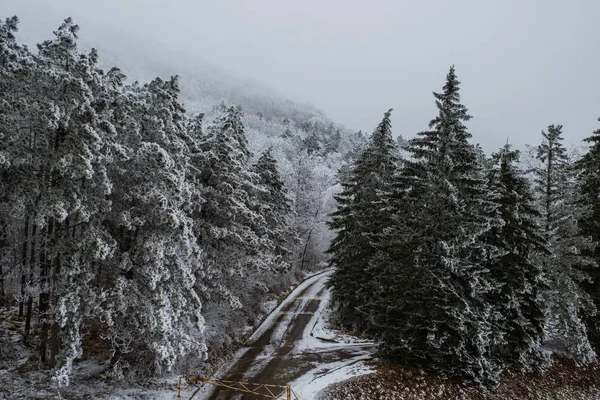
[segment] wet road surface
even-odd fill
[[[226,380],[281,385],[287,385],[294,380],[319,367],[319,374],[327,374],[328,369],[323,366],[329,363],[336,365],[341,361],[351,360],[364,352],[364,346],[332,347],[320,347],[312,348],[303,342],[310,333],[316,319],[314,318],[327,292],[324,284],[328,278],[328,272],[308,279],[304,285],[300,285],[261,326],[238,353],[243,353],[221,378]],[[229,389],[217,387],[204,397],[208,400],[251,399],[267,399],[260,396],[238,393]]]

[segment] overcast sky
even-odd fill
[[[563,124],[566,145],[577,144],[600,126],[600,0],[595,0],[463,0],[432,1],[422,0],[213,0],[0,0],[1,18],[16,14],[21,18],[21,38],[36,40],[48,38],[64,17],[72,16],[82,29],[80,33],[87,43],[120,46],[116,33],[129,37],[127,43],[141,41],[158,56],[188,58],[192,60],[201,57],[240,76],[253,78],[292,100],[311,103],[325,111],[333,120],[353,129],[372,130],[387,108],[394,108],[393,120],[394,132],[408,138],[424,128],[436,112],[431,92],[441,90],[448,67],[454,64],[462,84],[462,100],[474,118],[468,125],[476,140],[491,152],[508,139],[517,146],[540,141],[540,130],[552,123]]]

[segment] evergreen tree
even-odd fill
[[[94,94],[102,78],[102,73],[96,65],[97,55],[94,49],[88,54],[80,54],[76,45],[78,27],[68,18],[55,33],[55,38],[38,45],[38,55],[29,54],[26,49],[17,46],[9,63],[11,73],[3,84],[9,93],[20,97],[8,110],[17,111],[11,115],[13,130],[8,138],[11,168],[22,183],[16,186],[13,199],[20,211],[10,213],[22,221],[21,262],[21,310],[25,315],[25,336],[28,340],[35,333],[39,342],[40,360],[47,365],[56,366],[58,382],[64,382],[73,360],[81,355],[80,325],[98,303],[92,284],[94,275],[92,265],[111,253],[97,250],[111,248],[111,241],[100,225],[99,214],[107,207],[106,188],[110,185],[105,174],[106,160],[103,153],[106,136],[110,128],[101,105],[95,101]],[[37,302],[39,329],[33,333],[33,315],[35,302]]]
[[[114,348],[110,364],[111,372],[118,376],[134,363],[142,362],[150,373],[169,370],[184,356],[190,353],[201,355],[205,349],[201,333],[203,328],[202,305],[195,280],[204,272],[200,249],[195,236],[194,224],[186,210],[190,209],[191,189],[186,180],[187,148],[183,139],[185,126],[184,111],[178,100],[177,78],[166,81],[157,78],[148,85],[128,87],[115,101],[119,106],[115,113],[114,123],[119,134],[111,149],[112,161],[108,172],[114,188],[110,197],[112,206],[103,223],[109,230],[116,243],[117,255],[105,264],[114,273],[104,277],[110,290],[106,295],[108,305],[100,317],[109,325],[103,335]]]
[[[67,384],[72,364],[84,352],[83,328],[92,341],[102,340],[113,349],[106,366],[113,376],[127,374],[146,375],[174,368],[185,359],[205,355],[203,320],[208,310],[224,311],[211,316],[212,338],[237,337],[255,317],[269,290],[288,285],[277,272],[287,266],[294,235],[289,233],[290,202],[271,152],[264,154],[253,169],[247,164],[251,156],[239,109],[217,106],[225,114],[204,133],[201,115],[189,120],[180,102],[177,78],[124,86],[125,77],[116,67],[104,73],[98,66],[98,52],[81,53],[77,46],[79,27],[67,18],[55,33],[55,37],[38,45],[36,54],[16,42],[17,17],[0,22],[0,304],[17,308],[25,320],[23,336],[28,345],[39,351],[40,366],[51,367],[59,384]],[[332,185],[331,171],[339,155],[336,151],[328,158],[316,151],[309,157],[295,155],[294,137],[282,140],[290,147],[281,149],[302,167],[294,170],[303,181],[297,189],[306,214],[294,218],[295,226],[316,215],[310,207],[323,204],[324,191]],[[349,147],[348,139],[336,133],[334,127],[314,118],[306,126],[321,149],[331,136],[333,147]],[[279,132],[282,125],[270,117],[263,120],[263,129],[274,123],[273,131]],[[235,305],[248,305],[235,312],[219,303],[225,298]],[[288,124],[295,131],[297,120]]]
[[[516,165],[519,155],[518,151],[511,151],[509,144],[493,157],[496,163],[491,172],[490,185],[498,195],[499,210],[504,223],[500,230],[490,235],[489,240],[504,252],[489,263],[492,277],[500,286],[499,292],[489,294],[499,316],[493,325],[502,335],[502,342],[494,348],[494,356],[504,364],[526,370],[542,366],[546,361],[542,346],[545,323],[545,309],[543,295],[547,288],[543,275],[542,267],[535,256],[547,252],[542,228],[538,225],[539,215],[536,209],[529,182]]]
[[[538,190],[542,195],[542,216],[545,227],[544,232],[547,240],[551,237],[556,226],[558,219],[555,215],[557,211],[560,195],[559,190],[561,186],[566,180],[566,172],[567,158],[566,149],[562,144],[562,125],[550,125],[548,128],[548,133],[542,131],[543,141],[537,148],[537,159],[544,163],[544,169],[535,171],[537,177],[536,182]]]
[[[575,165],[578,172],[578,180],[582,205],[587,208],[587,212],[579,218],[578,225],[582,236],[591,238],[594,247],[584,252],[592,258],[596,265],[600,265],[600,139],[600,128],[585,140],[590,146],[587,152]],[[585,321],[590,341],[597,352],[600,347],[600,313],[595,311],[600,309],[600,291],[598,287],[600,280],[600,268],[582,265],[580,269],[584,274],[588,275],[590,279],[584,282],[583,286],[593,303],[596,310],[591,309],[585,312]]]
[[[338,321],[344,327],[357,331],[369,331],[373,329],[373,323],[368,304],[371,300],[374,292],[375,278],[379,273],[376,257],[386,239],[385,236],[391,220],[388,207],[382,201],[388,197],[386,193],[390,190],[393,176],[397,168],[396,147],[391,135],[390,109],[372,135],[369,143],[359,156],[347,180],[342,183],[343,191],[335,197],[338,203],[338,210],[332,214],[331,228],[338,232],[328,251],[332,255],[331,264],[335,269],[329,281],[333,301],[337,308]]]
[[[27,125],[33,112],[28,86],[36,70],[35,64],[31,62],[27,49],[16,42],[15,34],[18,30],[18,17],[12,17],[0,22],[0,281],[2,285],[0,295],[0,303],[6,300],[4,284],[9,272],[7,268],[11,245],[17,245],[17,236],[24,243],[28,240],[21,231],[23,224],[23,217],[31,213],[37,194],[37,181],[33,179],[34,173],[31,167],[31,133],[19,127]],[[27,282],[24,270],[27,262],[23,256],[21,263],[21,296],[23,297]],[[24,316],[24,301],[22,297],[19,306],[19,315]],[[25,243],[22,254],[27,252]]]
[[[257,234],[260,236],[266,236],[273,245],[272,250],[276,257],[275,263],[279,266],[278,270],[285,270],[289,269],[289,263],[290,259],[296,239],[292,233],[290,217],[292,212],[291,200],[289,196],[279,173],[276,160],[272,154],[272,148],[268,148],[260,157],[253,167],[253,171],[258,177],[258,184],[264,188],[264,191],[260,192],[257,201],[259,212],[265,220],[265,224]]]
[[[204,152],[200,166],[201,170],[201,182],[205,188],[203,195],[204,202],[201,215],[202,221],[200,233],[200,243],[205,252],[208,275],[208,284],[213,285],[230,304],[235,307],[241,306],[238,294],[242,296],[243,292],[238,282],[250,272],[259,269],[268,269],[272,266],[260,257],[254,256],[271,243],[264,243],[257,234],[265,225],[264,218],[257,212],[252,195],[259,191],[250,172],[246,167],[250,155],[241,118],[241,110],[230,106],[209,130],[208,134],[201,146]]]
[[[537,158],[544,166],[535,171],[535,178],[537,196],[542,218],[543,234],[551,253],[542,257],[544,272],[548,280],[549,290],[544,297],[550,313],[548,322],[551,335],[560,339],[566,346],[567,350],[581,361],[592,361],[595,357],[588,340],[585,326],[582,320],[581,310],[591,311],[593,306],[587,293],[582,289],[581,284],[586,277],[581,271],[581,267],[589,268],[594,266],[594,261],[583,253],[592,250],[592,243],[589,238],[581,235],[577,226],[577,220],[585,216],[586,210],[577,199],[577,188],[574,178],[573,169],[569,162],[567,151],[562,142],[562,125],[549,125],[547,133],[542,130],[543,142],[537,147]]]
[[[434,93],[439,115],[430,122],[430,130],[418,134],[405,148],[413,158],[404,162],[404,166],[395,183],[394,203],[397,231],[391,241],[396,249],[390,253],[389,275],[382,280],[396,286],[385,288],[389,294],[382,312],[393,322],[387,327],[384,323],[380,353],[386,357],[415,364],[450,375],[463,376],[484,385],[494,385],[500,368],[492,361],[491,350],[497,339],[491,325],[493,310],[487,299],[494,289],[485,262],[496,254],[495,248],[483,240],[492,228],[500,225],[492,195],[487,187],[484,170],[477,150],[468,140],[471,136],[464,123],[470,119],[465,106],[460,104],[459,85],[453,66],[449,71],[442,93]]]

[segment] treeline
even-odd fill
[[[442,91],[434,95],[439,114],[430,122],[428,131],[422,132],[398,149],[392,139],[390,109],[373,133],[367,146],[343,178],[343,190],[337,197],[339,208],[332,216],[331,226],[338,233],[329,250],[335,270],[330,282],[338,324],[347,329],[372,335],[378,339],[380,355],[387,359],[436,371],[447,376],[461,376],[483,386],[494,387],[503,369],[542,370],[550,360],[543,343],[551,339],[580,362],[592,362],[596,357],[594,350],[600,348],[600,316],[595,312],[600,304],[599,281],[600,241],[600,129],[586,141],[592,145],[584,156],[575,161],[562,144],[562,125],[551,125],[543,132],[532,169],[522,170],[519,152],[506,145],[489,158],[474,144],[465,124],[471,117],[459,98],[459,82],[452,66]]]
[[[253,163],[239,107],[216,107],[216,119],[204,127],[203,115],[188,116],[180,102],[177,76],[165,81],[158,78],[147,84],[125,84],[125,75],[115,68],[105,72],[98,67],[98,52],[82,53],[77,47],[78,26],[68,18],[55,33],[55,38],[39,44],[36,53],[16,41],[17,17],[0,22],[0,306],[15,306],[25,321],[24,341],[36,351],[43,366],[52,367],[59,382],[67,382],[73,363],[86,348],[109,347],[108,370],[116,377],[128,372],[155,373],[170,369],[187,359],[206,357],[207,350],[204,338],[205,308],[255,306],[292,267],[298,244],[293,225],[292,201],[270,148],[265,148]],[[214,324],[228,325],[228,316],[216,317]],[[228,332],[214,328],[213,335],[227,336]]]

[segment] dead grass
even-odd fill
[[[319,400],[427,400],[431,399],[448,400],[567,400],[600,400],[600,363],[579,367],[570,359],[554,356],[552,366],[543,373],[503,373],[500,384],[494,391],[482,391],[457,379],[443,379],[434,374],[411,368],[396,365],[376,364],[376,373],[357,377],[330,386],[322,394]]]

